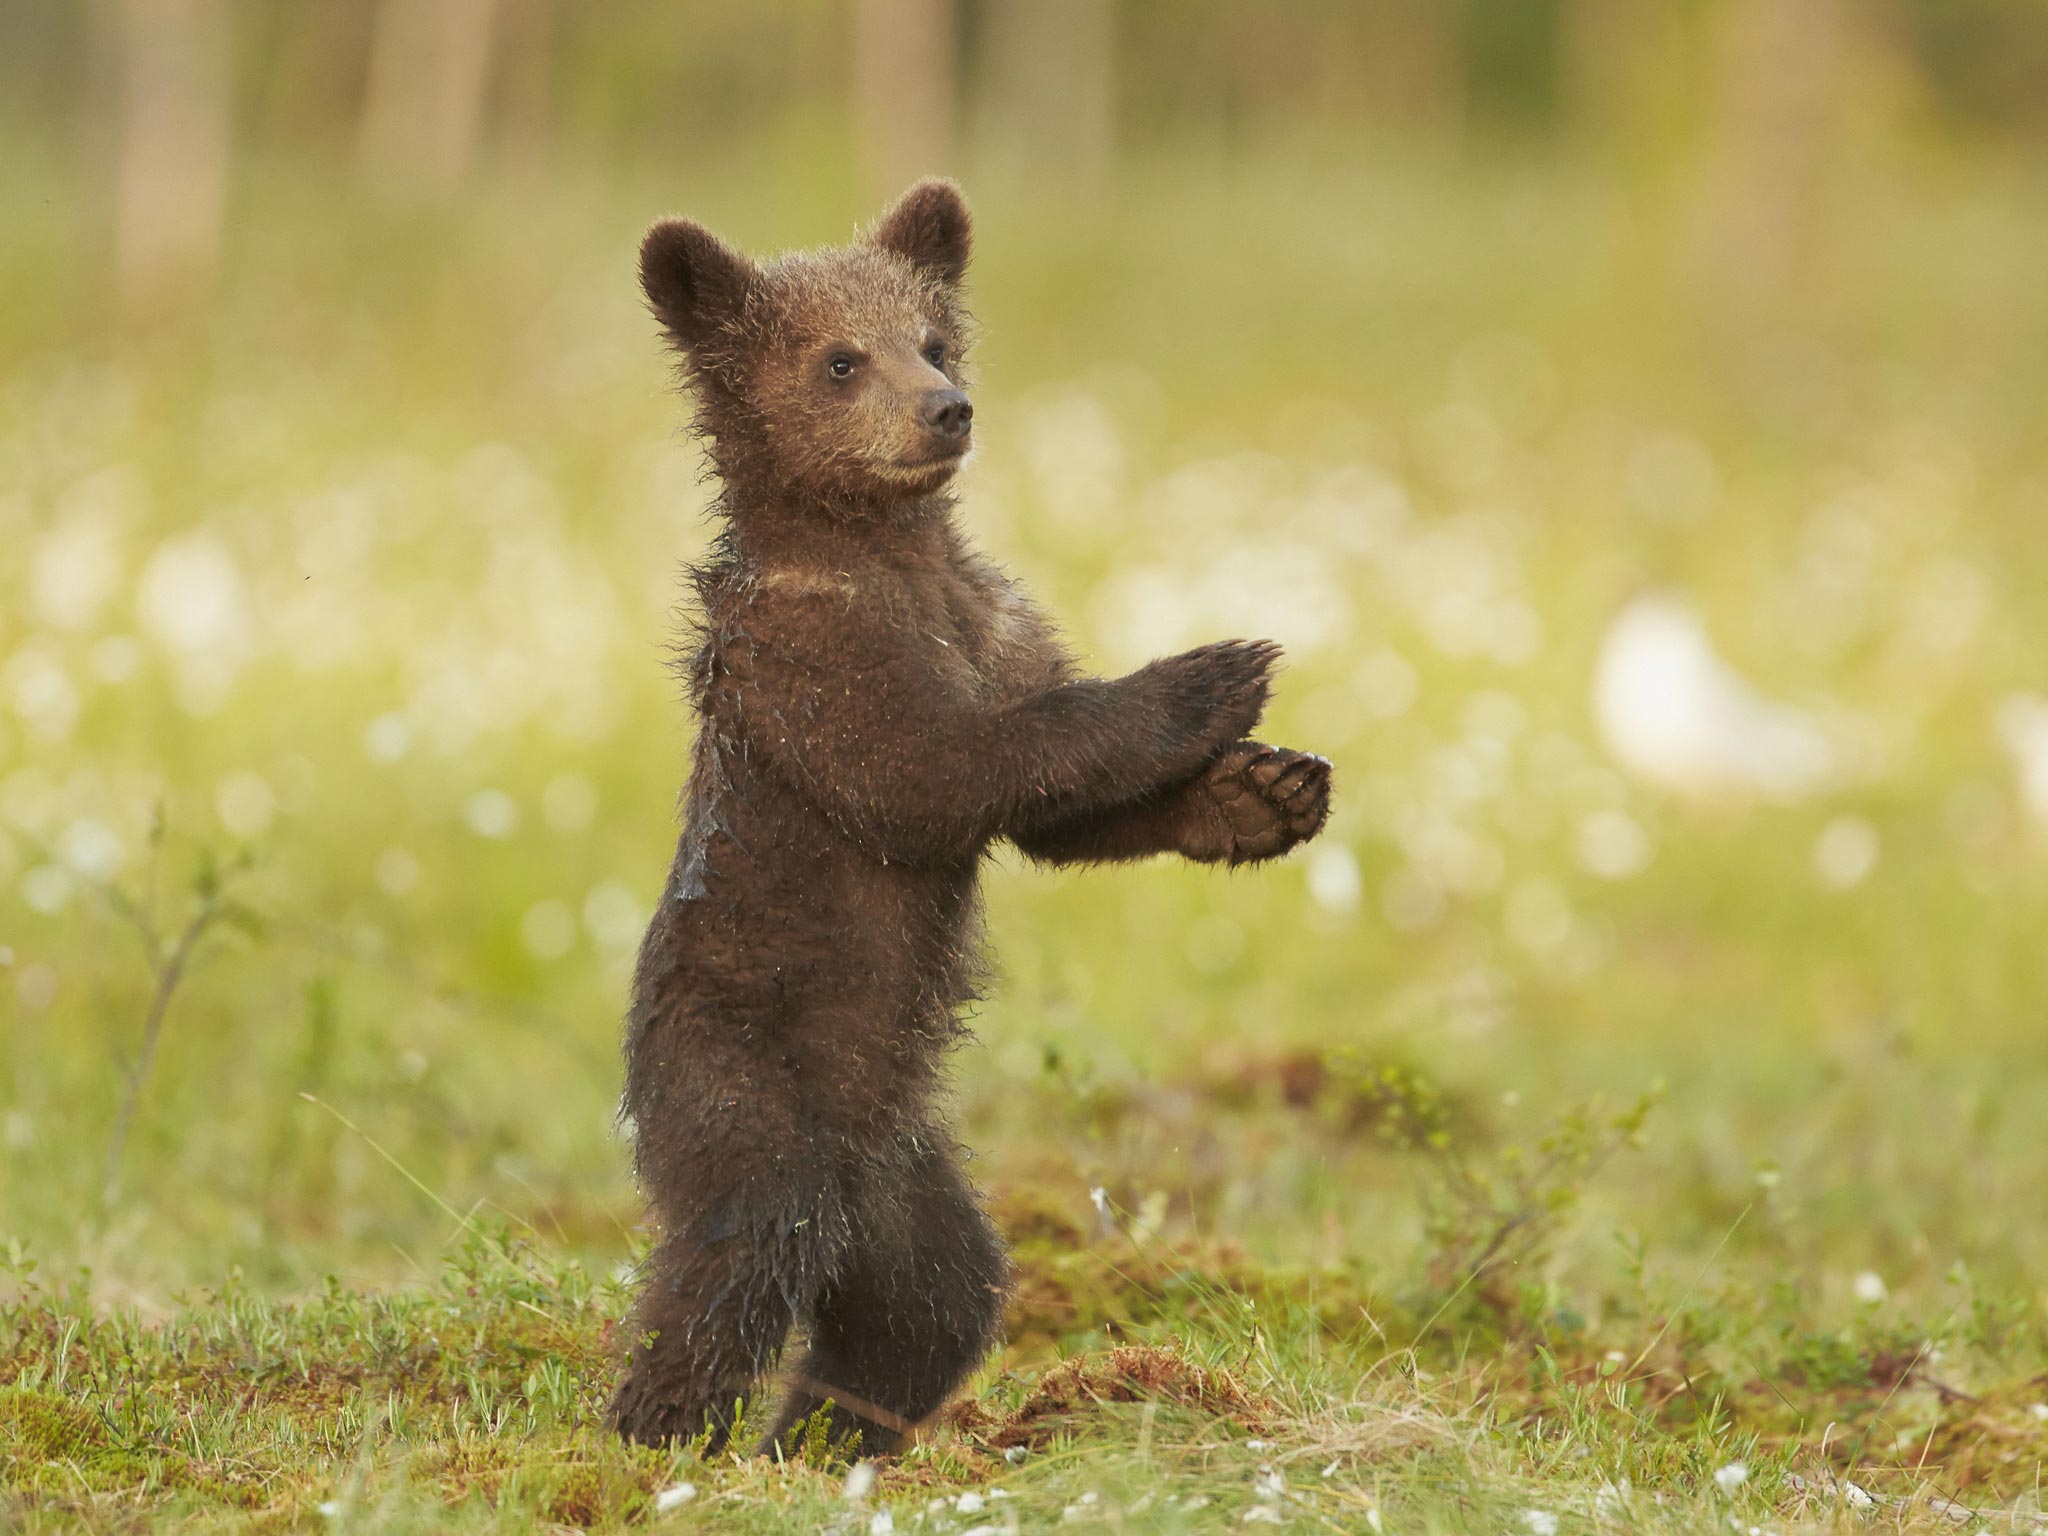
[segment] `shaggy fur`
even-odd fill
[[[627,1439],[657,1443],[729,1431],[737,1404],[775,1360],[793,1323],[809,1338],[765,1445],[827,1404],[835,1436],[864,1454],[890,1451],[976,1367],[997,1331],[1008,1266],[935,1102],[941,1065],[974,987],[980,862],[998,838],[1048,862],[1129,859],[1160,852],[1231,864],[1273,856],[1315,834],[1328,811],[1328,763],[1245,740],[1265,705],[1276,646],[1231,640],[1158,661],[1115,681],[1082,676],[1038,609],[958,535],[944,488],[971,440],[960,285],[969,256],[969,215],[954,186],[921,182],[858,244],[754,264],[685,220],[658,223],[642,247],[642,280],[652,309],[680,350],[723,496],[719,545],[694,576],[703,619],[689,687],[700,718],[675,864],[639,957],[626,1044],[625,1110],[636,1132],[636,1169],[663,1231],[632,1326],[630,1357],[612,1412]]]

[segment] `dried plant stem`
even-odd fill
[[[194,951],[221,910],[217,896],[203,897],[174,944],[165,950],[156,941],[154,930],[141,913],[130,910],[130,917],[137,920],[149,952],[155,983],[138,1054],[125,1070],[123,1091],[110,1138],[102,1196],[102,1205],[110,1205],[115,1197],[119,1171],[132,1125],[155,1061],[170,1005]]]

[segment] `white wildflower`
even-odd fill
[[[1883,1278],[1873,1271],[1865,1270],[1856,1275],[1853,1282],[1853,1293],[1859,1301],[1869,1305],[1884,1303],[1888,1296],[1888,1288]]]
[[[1007,1448],[1004,1452],[1004,1460],[1008,1465],[1015,1466],[1020,1465],[1027,1459],[1028,1451],[1026,1447],[1020,1445]]]
[[[503,839],[510,836],[518,822],[518,806],[510,795],[498,789],[483,789],[472,794],[464,804],[464,819],[476,835],[492,839]]]
[[[1105,1188],[1100,1185],[1090,1188],[1089,1199],[1100,1216],[1105,1220],[1110,1219],[1111,1214]]]
[[[1267,1501],[1279,1501],[1286,1498],[1287,1490],[1284,1476],[1274,1468],[1261,1468],[1254,1478],[1253,1489],[1255,1497]]]
[[[864,1460],[855,1463],[846,1476],[842,1489],[842,1498],[848,1502],[859,1502],[867,1498],[876,1484],[877,1470],[873,1462]]]
[[[970,1490],[959,1494],[954,1502],[954,1507],[957,1512],[963,1514],[975,1514],[983,1511],[986,1504],[985,1498],[981,1493]]]
[[[385,713],[373,719],[365,729],[363,741],[365,753],[373,762],[384,764],[396,762],[406,755],[411,745],[411,732],[406,717],[397,713]]]
[[[1555,1536],[1558,1529],[1558,1518],[1553,1512],[1537,1509],[1523,1511],[1521,1524],[1534,1536]]]
[[[1594,1500],[1594,1510],[1596,1517],[1603,1519],[1616,1518],[1624,1512],[1629,1501],[1632,1485],[1625,1479],[1617,1483],[1604,1483],[1596,1492]]]
[[[892,1513],[885,1508],[875,1512],[868,1524],[869,1536],[893,1536],[895,1525]]]
[[[657,1512],[664,1513],[671,1511],[696,1498],[697,1490],[693,1483],[682,1482],[661,1490],[656,1496],[655,1507]]]
[[[1731,1494],[1748,1480],[1749,1470],[1746,1464],[1740,1461],[1735,1461],[1723,1466],[1715,1471],[1713,1479],[1722,1492]]]

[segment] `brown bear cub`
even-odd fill
[[[703,615],[688,687],[700,718],[674,865],[639,956],[628,1029],[625,1110],[636,1132],[636,1169],[663,1231],[629,1333],[633,1344],[612,1414],[630,1441],[726,1440],[738,1403],[776,1359],[793,1323],[809,1337],[763,1448],[824,1407],[834,1441],[856,1455],[893,1451],[976,1367],[996,1336],[1009,1270],[934,1098],[976,971],[979,864],[998,839],[1055,864],[1167,853],[1228,864],[1272,857],[1317,833],[1328,811],[1329,763],[1244,739],[1260,719],[1278,649],[1269,642],[1212,643],[1111,681],[1083,675],[1039,610],[960,536],[946,487],[972,443],[961,287],[971,244],[967,207],[949,182],[917,184],[858,244],[753,263],[690,221],[662,221],[645,238],[640,275],[653,311],[681,353],[722,495],[717,550],[693,575]]]

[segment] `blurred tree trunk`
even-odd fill
[[[554,105],[554,63],[559,18],[552,0],[503,0],[505,12],[499,31],[502,124],[501,137],[513,162],[529,166],[544,160],[552,140]]]
[[[226,214],[230,136],[226,18],[222,0],[121,0],[117,46],[120,57],[120,119],[115,196],[117,287],[124,304],[134,310],[155,305],[176,291],[203,285],[217,267]]]
[[[919,175],[943,172],[951,166],[957,81],[956,26],[953,0],[857,0],[853,8],[854,105],[864,171],[874,201],[887,200]]]
[[[1467,117],[1465,7],[1442,0],[1362,0],[1358,12],[1363,24],[1362,75],[1368,115],[1389,127],[1434,138],[1456,139]]]
[[[459,184],[472,167],[480,139],[499,9],[498,0],[382,0],[376,14],[360,137],[362,167],[372,180],[396,190],[416,194],[442,193]]]
[[[1694,245],[1699,269],[1741,302],[1760,302],[1783,296],[1797,271],[1815,219],[1828,129],[1838,99],[1843,20],[1838,0],[1731,0],[1723,15],[1707,132],[1707,162]]]
[[[1062,186],[1097,189],[1108,179],[1115,148],[1115,63],[1114,12],[1104,0],[1036,0],[1029,4],[996,4],[985,9],[975,48],[976,139],[992,160],[1006,167],[1057,165]]]

